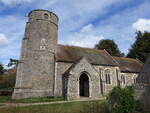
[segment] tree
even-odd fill
[[[7,66],[9,67],[14,66],[16,66],[16,68],[19,62],[19,60],[14,59],[10,59],[10,60]]]
[[[115,56],[124,56],[124,54],[120,52],[120,49],[119,51],[117,44],[112,40],[107,39],[103,40],[100,40],[98,44],[95,45],[95,48],[98,49],[105,49],[110,55]]]
[[[4,68],[2,64],[0,62],[0,74],[3,74],[4,70]]]
[[[150,51],[150,32],[146,32],[146,30],[143,34],[141,31],[137,31],[139,32],[136,32],[136,38],[135,36],[136,40],[133,44],[129,50],[129,54],[128,52],[127,57],[133,58],[137,58],[144,63],[145,63],[145,62],[149,55]]]

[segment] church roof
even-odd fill
[[[138,73],[140,72],[143,66],[143,65],[139,60],[131,58],[119,57],[114,57],[113,55],[113,57],[117,62],[121,71],[121,72],[125,72]]]
[[[116,66],[118,65],[110,55],[111,54],[109,54],[104,50],[100,50],[89,48],[85,48],[74,46],[70,46],[58,45],[57,48],[57,53],[56,60],[58,61],[67,62],[71,62],[73,63],[80,59],[82,57],[86,57],[89,62],[90,63],[96,65],[103,65]]]
[[[90,63],[94,65],[98,65],[115,66],[119,66],[121,72],[138,73],[140,72],[143,65],[139,60],[131,58],[119,57],[113,57],[105,50],[99,50],[91,48],[86,48],[74,46],[62,45],[58,45],[57,48],[57,52],[56,61],[65,62],[74,63],[76,62],[83,57],[85,57],[89,62]]]

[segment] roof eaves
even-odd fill
[[[117,65],[105,64],[92,63],[89,64],[95,65],[108,66],[119,66]],[[72,61],[60,60],[56,60],[56,62],[60,62],[69,63],[75,63],[77,61]]]
[[[145,64],[137,58],[136,59],[137,61],[143,65]]]
[[[141,72],[133,71],[129,71],[125,70],[127,71],[120,71],[123,73],[139,73]]]
[[[90,64],[95,65],[108,66],[119,66],[117,65],[105,64],[100,64],[92,63]]]

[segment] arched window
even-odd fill
[[[116,70],[117,82],[117,86],[120,86],[119,75],[119,70],[117,68]]]
[[[134,84],[138,83],[137,82],[137,77],[134,77]]]
[[[48,19],[49,17],[50,16],[46,13],[44,13],[44,19]]]
[[[108,68],[106,71],[105,69],[105,76],[106,84],[111,84],[110,71]]]
[[[121,75],[121,80],[124,85],[126,83],[125,78],[125,76],[123,75]]]
[[[137,76],[135,75],[134,74],[132,78],[133,80],[133,84],[136,84],[137,82]]]

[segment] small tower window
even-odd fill
[[[48,19],[49,17],[49,16],[46,12],[44,15],[44,19]]]

